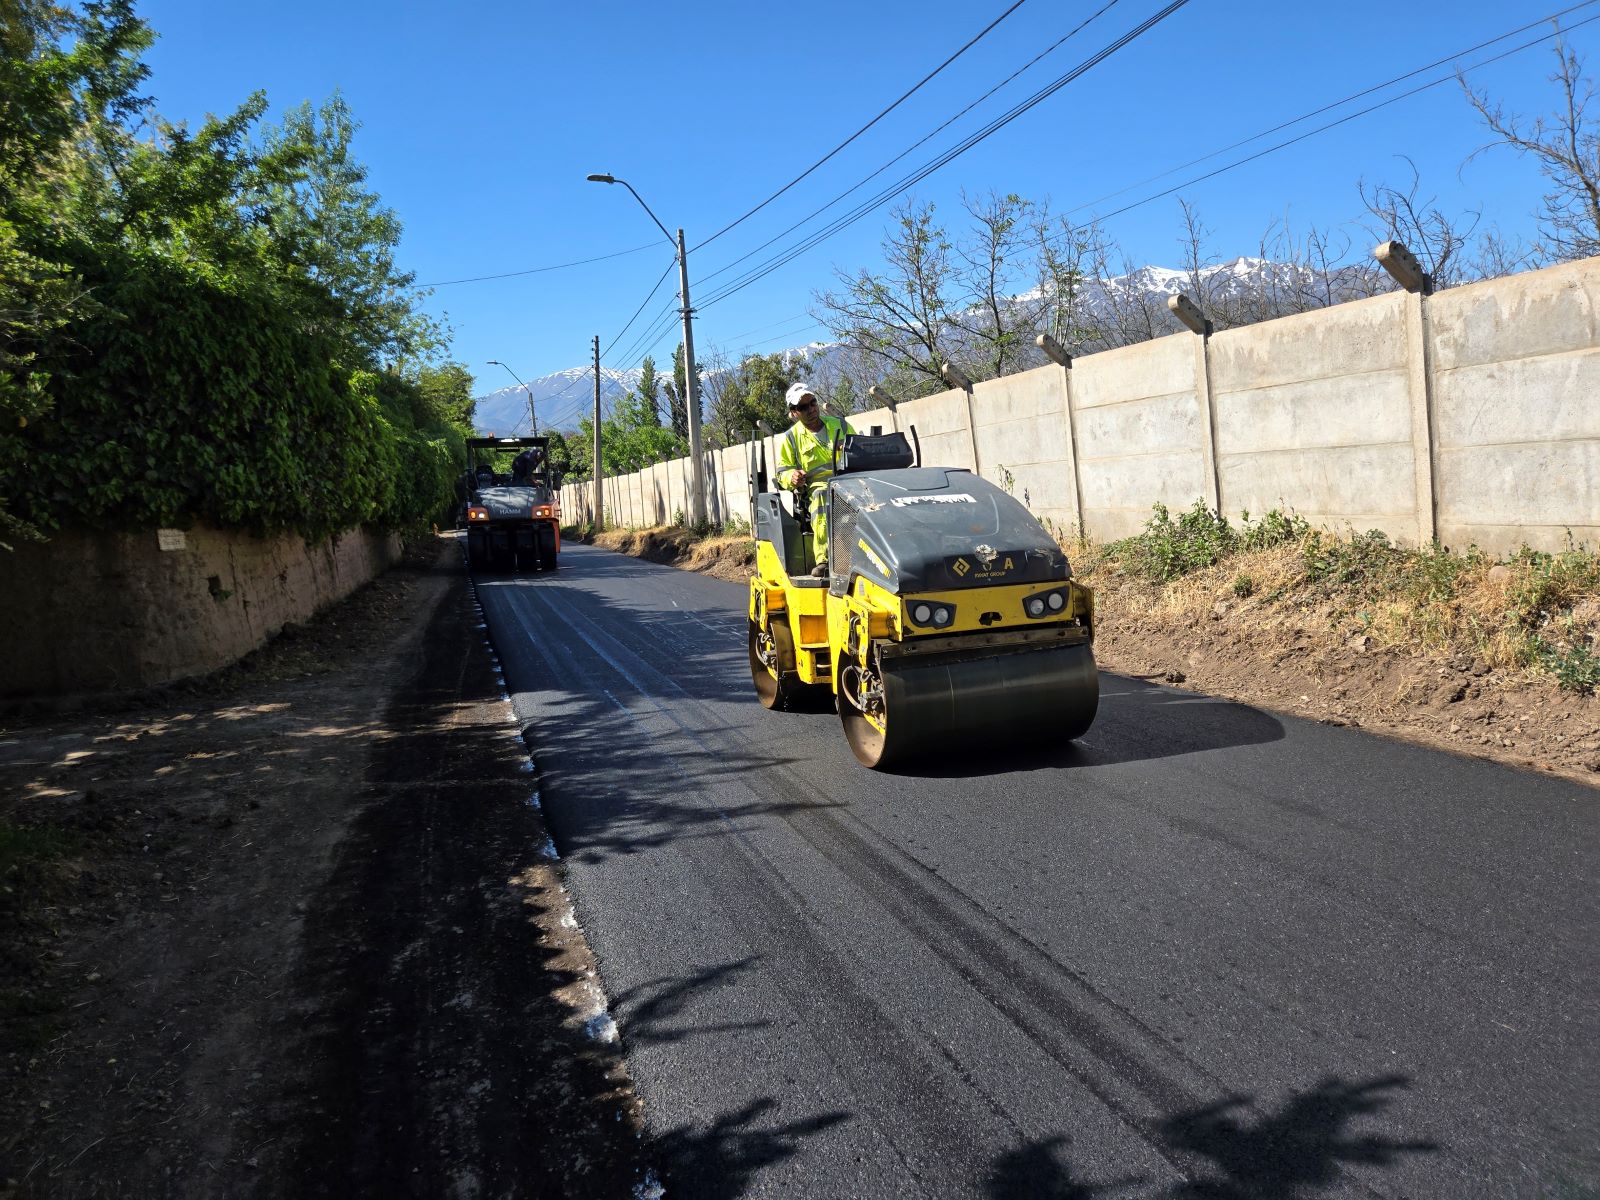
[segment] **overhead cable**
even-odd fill
[[[746,273],[698,304],[701,310],[720,302],[807,252],[930,175],[1007,125],[1144,34],[1187,4],[1189,0],[1174,0],[1050,84],[928,162],[817,232]]]
[[[1454,80],[1456,75],[1451,73],[1344,116],[1205,173],[1097,217],[1102,222],[1210,179],[1395,103]],[[1600,20],[1598,14],[1506,50],[1461,70],[1463,74],[1474,71],[1556,38],[1565,33]]]
[[[910,146],[849,188],[796,222],[746,253],[700,278],[701,285],[719,276],[785,237],[860,189],[929,141],[1052,53],[1117,4],[1120,0],[1108,0],[1103,6],[1055,42]]]
[[[1204,155],[1131,184],[1069,209],[1069,213],[1090,209],[1106,201],[1279,132],[1438,67],[1455,61],[1576,11],[1593,6],[1600,0],[1583,0],[1583,2],[1521,26],[1476,45],[1438,59],[1381,83],[1373,85]]]
[[[548,272],[586,265],[632,254],[650,248],[657,244],[653,242],[626,250],[582,260],[498,274],[417,284],[418,287],[439,287],[467,283],[495,280]]]
[[[1020,7],[1026,0],[1017,0],[978,33],[883,110],[794,178],[752,208],[699,243],[694,250],[704,247],[745,221],[806,178],[879,122],[970,49]]]

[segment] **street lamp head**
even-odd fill
[[[609,174],[589,174],[586,181],[610,184],[617,182],[615,177]]]
[[[504,366],[506,365],[498,360],[488,360],[486,365],[499,365]]]

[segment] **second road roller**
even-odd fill
[[[752,443],[750,470],[756,557],[749,595],[749,659],[755,690],[763,707],[778,710],[814,708],[833,702],[855,758],[872,769],[904,766],[943,751],[972,754],[1010,744],[1051,745],[1083,735],[1094,721],[1100,692],[1093,650],[1093,591],[1073,580],[1067,557],[1050,533],[1013,497],[974,473],[960,468],[926,467],[904,434],[876,430],[843,436],[834,446],[834,475],[828,487],[828,576],[811,575],[817,558],[801,496],[769,487],[764,443]]]

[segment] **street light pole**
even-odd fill
[[[706,502],[700,414],[700,400],[694,352],[692,321],[684,232],[679,227],[676,241],[680,272],[680,288],[685,364],[685,383],[688,429],[692,462],[691,475],[694,492],[691,507],[691,517],[695,526],[702,527],[706,524]]]
[[[525,390],[527,397],[531,431],[534,436],[538,435],[537,421],[533,398],[530,385],[524,382],[509,366],[498,360],[488,360],[487,365],[500,365],[510,373]]]
[[[684,233],[680,227],[675,240],[630,184],[609,174],[590,174],[587,181],[625,186],[654,222],[674,245],[680,272],[680,293],[685,363],[685,401],[690,450],[693,493],[691,500],[691,521],[701,527],[706,523],[706,499],[698,382],[693,347],[692,320]]]
[[[592,449],[593,461],[592,500],[594,529],[605,529],[603,494],[601,391],[599,335],[593,337],[594,383],[593,445]]]

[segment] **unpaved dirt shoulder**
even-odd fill
[[[1261,616],[1219,599],[1207,618],[1166,621],[1157,614],[1118,617],[1113,605],[1097,606],[1096,654],[1103,668],[1326,723],[1363,728],[1370,732],[1504,764],[1553,774],[1590,787],[1600,786],[1600,698],[1563,691],[1554,680],[1527,672],[1496,671],[1470,656],[1439,657],[1378,646],[1373,639]]]
[[[10,727],[0,733],[0,819],[19,829],[47,825],[69,850],[29,873],[30,896],[10,895],[4,937],[7,1001],[0,1042],[0,1193],[31,1196],[452,1194],[627,1195],[643,1171],[638,1114],[615,1048],[589,1039],[582,1020],[596,996],[587,948],[571,920],[510,709],[504,702],[455,546],[446,541],[260,655],[244,672],[135,709]]]
[[[1097,598],[1096,657],[1103,668],[1326,723],[1346,726],[1501,763],[1548,772],[1591,787],[1600,786],[1600,698],[1563,691],[1553,679],[1528,672],[1495,671],[1470,656],[1438,657],[1379,647],[1372,639],[1267,612],[1260,603],[1220,600],[1198,620],[1189,610],[1164,614],[1142,597],[1136,613],[1109,588]],[[602,532],[591,540],[605,548],[738,582],[748,579],[752,560],[749,538],[697,539],[682,529]]]

